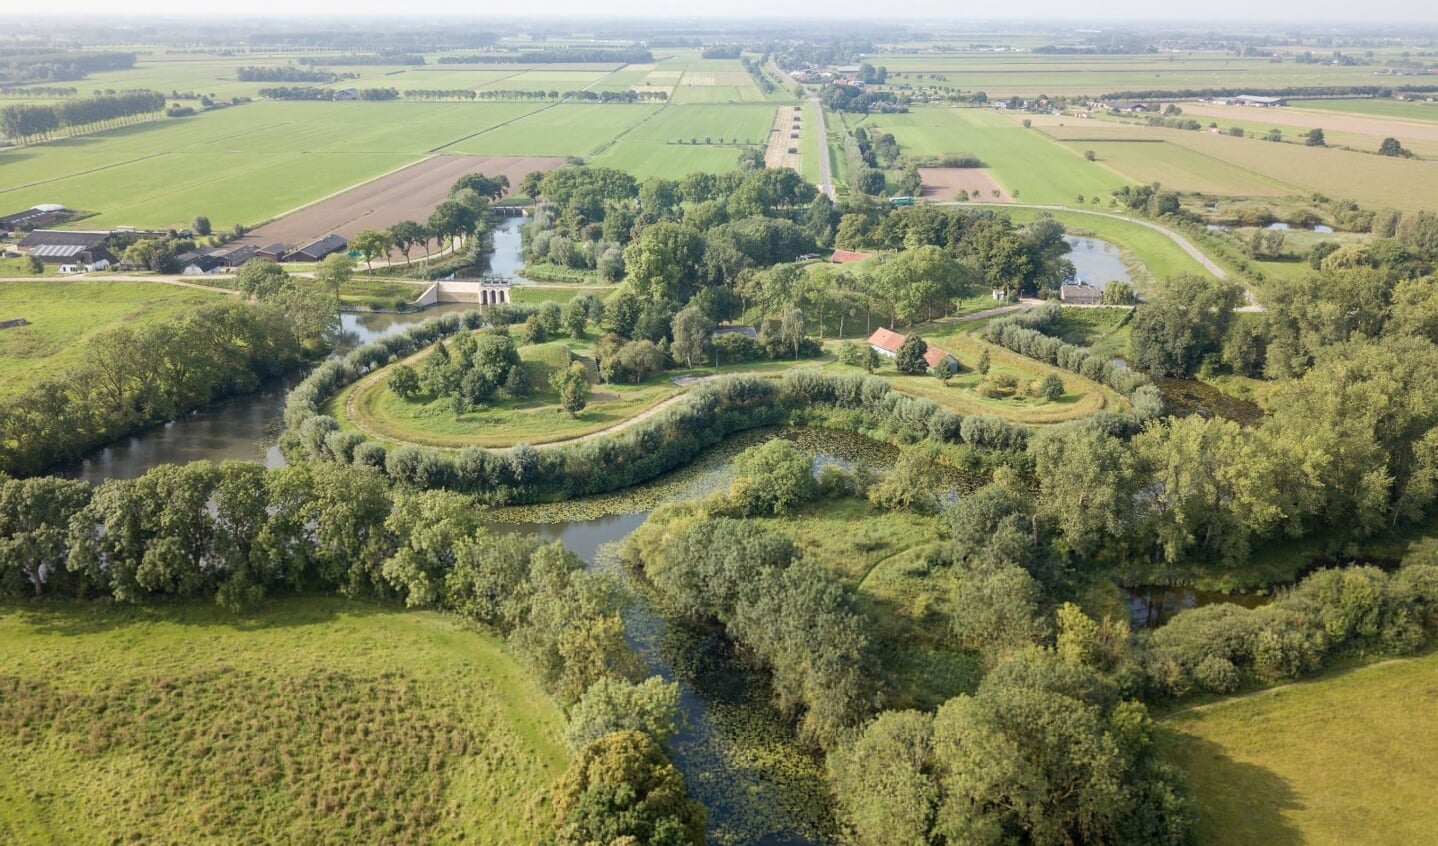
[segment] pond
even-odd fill
[[[1070,244],[1071,250],[1063,257],[1074,265],[1077,279],[1100,288],[1109,281],[1115,280],[1132,282],[1131,274],[1120,256],[1120,250],[1116,245],[1096,238],[1067,235],[1063,239]]]
[[[1127,599],[1132,629],[1154,628],[1165,624],[1181,611],[1214,604],[1236,604],[1246,608],[1257,608],[1273,600],[1271,595],[1200,590],[1192,587],[1181,586],[1149,585],[1127,589]]]

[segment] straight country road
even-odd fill
[[[820,191],[832,201],[836,199],[835,191],[832,183],[831,168],[825,119],[822,103],[816,98],[811,98],[809,102],[814,105],[817,119],[817,134],[819,142],[819,155],[821,175]]]

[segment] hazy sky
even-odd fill
[[[999,18],[1116,19],[1232,21],[1250,20],[1287,21],[1299,26],[1319,21],[1412,22],[1438,24],[1431,0],[1370,0],[1359,5],[1333,0],[1205,0],[1201,2],[1169,3],[1152,0],[1096,0],[1085,5],[1068,0],[907,0],[880,3],[845,0],[613,0],[599,4],[577,0],[546,0],[540,3],[501,3],[494,0],[246,0],[233,6],[208,4],[200,0],[48,0],[44,2],[16,3],[9,15],[87,14],[108,16],[193,15],[204,13],[229,17],[262,15],[339,16],[350,17],[367,14],[402,14],[413,22],[420,6],[429,14],[462,15],[481,19],[488,16],[597,16],[653,17],[664,21],[682,17],[766,17]]]

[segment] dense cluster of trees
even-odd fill
[[[533,387],[506,326],[479,334],[462,333],[455,338],[451,347],[440,341],[425,361],[414,383],[417,390],[405,390],[412,381],[402,376],[408,369],[397,369],[395,376],[401,376],[400,383],[391,378],[391,389],[408,400],[421,390],[431,397],[451,397],[459,414],[487,401],[501,390],[510,398],[520,398],[529,394]]]
[[[204,307],[175,321],[138,329],[124,327],[103,332],[83,345],[73,366],[60,378],[46,380],[11,398],[0,408],[0,471],[23,474],[38,473],[125,435],[174,418],[223,397],[252,390],[264,379],[280,374],[302,362],[305,355],[302,333],[284,297],[254,305],[236,301]]]
[[[338,99],[339,90],[314,86],[278,86],[261,88],[257,93],[263,98],[275,100],[321,101],[333,101]],[[396,88],[369,88],[357,89],[356,95],[360,101],[385,101],[399,99],[400,93]]]
[[[576,63],[649,64],[655,60],[650,50],[635,47],[625,48],[600,48],[564,47],[518,52],[499,52],[480,54],[442,56],[437,60],[439,64],[531,64]]]
[[[374,53],[350,53],[319,57],[300,57],[296,60],[298,64],[312,66],[317,65],[346,66],[405,66],[416,67],[426,65],[424,54],[387,50]]]
[[[823,749],[830,746],[863,718],[872,695],[872,679],[867,677],[869,643],[852,595],[826,567],[803,559],[789,539],[751,522],[711,514],[710,508],[722,512],[727,504],[709,503],[707,508],[676,506],[659,513],[627,541],[624,555],[656,587],[663,603],[676,614],[697,622],[713,621],[723,624],[729,637],[744,646],[771,675],[776,704],[783,713],[797,721],[803,741]],[[812,456],[798,452],[782,440],[756,449],[775,453],[792,452],[799,474],[785,474],[782,466],[764,466],[735,480],[734,494],[739,501],[769,481],[791,476],[812,485]],[[782,461],[786,455],[760,456]]]
[[[19,48],[7,48],[0,58],[0,83],[17,84],[79,80],[94,72],[125,70],[132,68],[137,58],[136,54],[130,52],[76,51],[59,53],[44,49],[30,50]]]
[[[236,75],[237,80],[243,82],[329,83],[336,81],[341,77],[331,72],[322,70],[310,70],[286,66],[244,66],[237,68]]]
[[[57,86],[31,86],[27,87],[9,87],[0,89],[0,97],[27,98],[42,98],[46,99],[71,97],[77,95],[77,89],[73,87]]]
[[[1043,296],[1055,293],[1063,281],[1073,277],[1073,265],[1062,257],[1069,251],[1062,224],[1044,215],[1024,227],[1015,227],[1007,216],[992,211],[918,205],[894,209],[887,203],[872,203],[842,208],[834,243],[845,248],[913,251],[926,245],[941,248],[944,253],[967,267],[972,279],[1015,296],[1022,293]]]
[[[905,95],[891,91],[879,91],[841,83],[827,84],[820,90],[820,99],[825,107],[834,111],[862,114],[877,113],[903,113],[909,110],[908,99]]]
[[[55,105],[41,105],[25,104],[7,106],[0,110],[0,134],[27,143],[33,140],[49,140],[53,133],[61,129],[68,129],[72,135],[93,127],[106,129],[126,125],[150,118],[165,108],[165,99],[160,93],[151,91],[135,91],[66,101]]]
[[[955,697],[933,713],[889,710],[867,725],[857,739],[831,758],[831,775],[852,836],[862,846],[896,843],[1021,843],[1037,845],[1114,844],[1177,846],[1187,843],[1192,814],[1180,795],[1178,773],[1162,762],[1155,746],[1155,727],[1142,703],[1124,699],[1115,685],[1094,669],[1050,651],[1035,650],[1018,655],[987,674],[974,694]]]

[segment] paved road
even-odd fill
[[[987,203],[967,203],[949,202],[941,205],[983,205],[1001,207],[1015,207],[1067,212],[1105,217],[1140,225],[1161,233],[1169,238],[1219,280],[1228,280],[1228,275],[1226,271],[1210,259],[1182,235],[1156,223],[1112,213],[1095,211],[1073,209],[1065,206],[1006,203],[999,204]]]
[[[817,98],[811,98],[809,102],[813,104],[816,110],[821,175],[820,190],[833,202],[836,198],[835,192],[832,182],[830,160],[826,127],[823,106]]]

